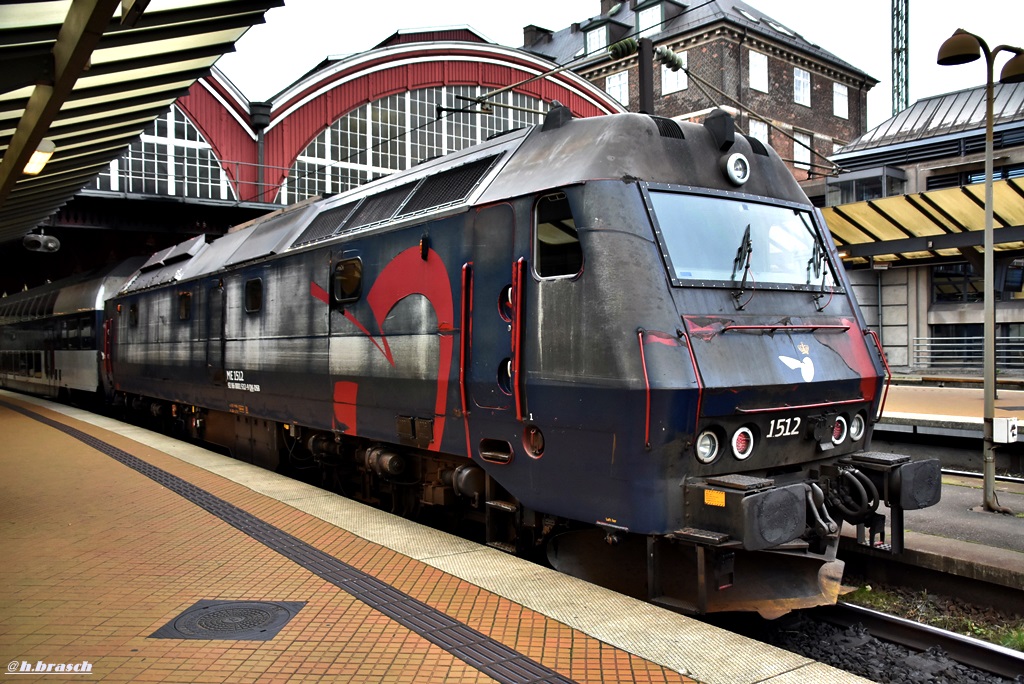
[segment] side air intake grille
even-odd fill
[[[473,190],[493,165],[498,155],[477,160],[468,164],[425,178],[401,211],[401,217],[463,201]]]
[[[316,242],[331,236],[340,225],[344,222],[358,202],[351,202],[318,214],[298,238],[291,244],[292,248]]]
[[[365,198],[361,202],[357,200],[319,214],[292,244],[293,248],[309,244],[335,236],[349,234],[367,226],[377,225],[395,219],[421,214],[465,201],[500,158],[501,154],[485,157],[457,167],[445,170],[417,181],[404,184]]]
[[[682,130],[676,121],[665,117],[651,116],[650,118],[656,123],[661,137],[680,139],[685,139]]]

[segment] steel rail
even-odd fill
[[[1018,651],[935,627],[840,601],[834,606],[813,609],[814,613],[825,621],[846,627],[861,623],[873,637],[920,651],[939,645],[952,661],[1013,680],[1024,671],[1024,652]]]
[[[950,469],[943,468],[941,471],[943,475],[947,475],[977,479],[983,478],[983,473]],[[996,475],[995,478],[996,481],[1018,484],[1024,484],[1024,478],[1001,475]]]

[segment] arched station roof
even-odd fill
[[[177,102],[210,144],[235,186],[239,200],[272,201],[274,197],[265,191],[261,200],[256,189],[261,181],[267,188],[279,188],[293,163],[306,146],[338,119],[359,107],[398,93],[443,86],[476,86],[495,90],[511,86],[515,92],[549,102],[556,100],[569,107],[577,118],[623,112],[623,107],[602,90],[570,71],[544,76],[557,66],[549,61],[519,50],[487,43],[470,29],[456,30],[426,30],[418,35],[408,32],[397,33],[378,48],[342,59],[328,59],[273,98],[268,112],[257,103],[251,103],[217,70],[191,88],[188,95]],[[264,177],[258,180],[260,137],[263,145],[262,166]]]

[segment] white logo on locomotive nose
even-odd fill
[[[777,356],[785,365],[791,369],[800,369],[802,378],[805,382],[809,382],[813,379],[814,373],[813,360],[809,357],[799,360],[786,356]]]

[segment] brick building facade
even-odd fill
[[[685,68],[674,72],[655,61],[653,67],[654,115],[699,120],[714,106],[732,110],[742,130],[770,145],[789,163],[798,181],[819,178],[832,169],[825,157],[865,133],[867,93],[878,81],[801,37],[795,32],[743,2],[707,2],[691,7],[669,0],[634,0],[619,3],[601,0],[600,15],[555,32],[529,25],[524,31],[524,49],[568,66],[614,96],[631,111],[640,111],[640,65],[636,54],[618,60],[608,55],[607,47],[628,37],[645,36],[683,58]],[[816,203],[824,205],[824,196],[811,192]],[[815,150],[813,155],[801,142]]]

